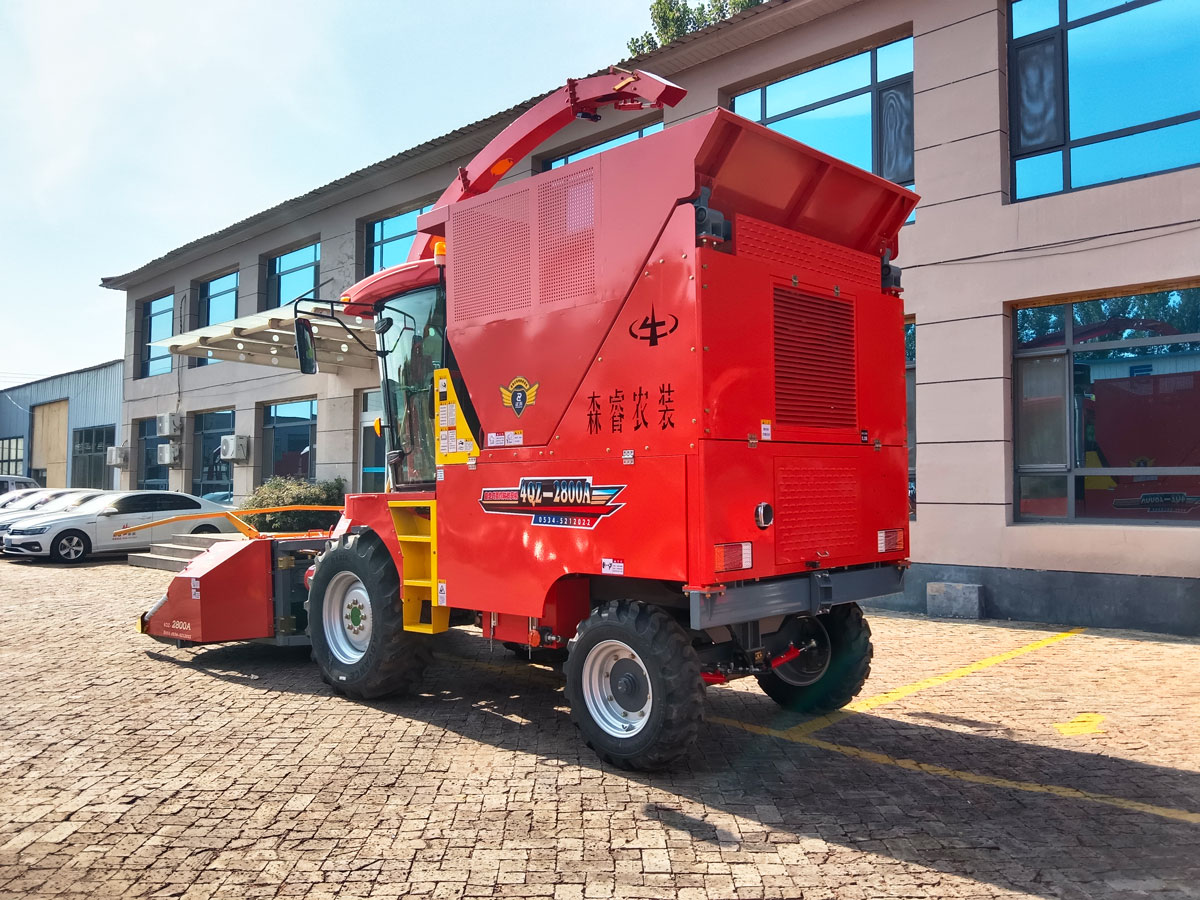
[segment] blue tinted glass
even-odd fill
[[[1015,0],[1011,8],[1013,37],[1017,38],[1055,26],[1059,24],[1059,0]]]
[[[315,287],[316,279],[316,270],[314,266],[309,266],[299,270],[279,276],[279,297],[281,305],[286,305],[302,295],[311,294]]]
[[[603,143],[584,149],[566,157],[566,162],[572,162],[586,158],[604,151],[636,140],[639,136],[639,132],[635,131],[612,139]]]
[[[414,234],[382,244],[379,248],[379,269],[385,268],[405,262],[414,239]]]
[[[1063,181],[1063,166],[1061,150],[1051,153],[1019,160],[1016,163],[1014,193],[1017,200],[1063,191]]]
[[[1200,33],[1200,4],[1194,0],[1163,0],[1068,31],[1068,77],[1071,138],[1077,139],[1200,110],[1200,55],[1195,48],[1196,35]]]
[[[732,101],[732,112],[754,121],[761,121],[761,90],[756,90],[747,93],[735,96]]]
[[[208,282],[207,287],[208,295],[211,297],[229,290],[236,290],[238,283],[238,273],[234,272]]]
[[[172,336],[172,315],[164,313],[151,316],[149,320],[149,332],[148,341],[153,342]]]
[[[662,122],[649,126],[641,130],[641,136],[646,136],[657,133],[663,130],[664,126]]]
[[[294,422],[314,420],[316,415],[315,401],[296,401],[288,403],[278,404],[267,407],[266,416],[267,424],[281,424],[287,422]]]
[[[313,244],[274,258],[272,262],[272,270],[276,273],[314,262],[319,260],[319,244]]]
[[[422,210],[413,210],[384,220],[379,224],[382,238],[394,237],[402,234],[415,232],[417,225],[417,217]]]
[[[166,373],[171,371],[171,360],[169,352],[164,348],[150,348],[150,356],[146,364],[146,372],[147,376],[151,376]]]
[[[864,94],[773,123],[770,127],[792,138],[859,167],[870,171],[872,167],[871,99],[869,94]]]
[[[1067,17],[1070,22],[1082,18],[1120,6],[1125,5],[1134,0],[1067,0]]]
[[[913,71],[913,38],[909,38],[877,48],[877,80],[884,81]]]
[[[210,298],[208,308],[208,320],[204,325],[210,325],[228,321],[236,317],[236,293],[229,292],[214,298]]]
[[[168,295],[149,302],[149,312],[153,314],[171,310],[173,306],[173,295]]]
[[[1072,187],[1079,187],[1191,165],[1200,164],[1200,120],[1198,120],[1071,149]]]
[[[864,53],[801,74],[766,87],[766,114],[768,118],[867,86],[870,81],[870,53]]]
[[[566,165],[566,158],[559,158],[551,162],[549,168],[554,169]]]

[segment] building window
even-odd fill
[[[74,430],[72,442],[71,487],[80,488],[108,489],[113,485],[106,462],[106,450],[115,444],[116,429],[114,425],[88,427]]]
[[[174,320],[174,294],[168,294],[159,298],[146,301],[142,304],[141,332],[142,340],[140,374],[144,377],[168,373],[172,368],[172,362],[169,350],[164,347],[150,346],[155,342],[172,336]]]
[[[192,494],[221,502],[232,500],[232,462],[220,459],[221,437],[234,434],[234,410],[225,410],[194,415],[192,486]]]
[[[267,287],[266,308],[275,308],[288,304],[300,297],[315,299],[319,275],[320,245],[316,243],[268,259],[267,267]]]
[[[909,489],[909,507],[910,519],[916,519],[916,456],[917,448],[915,431],[916,403],[915,389],[916,383],[916,357],[915,322],[906,322],[904,327],[906,370],[905,374]]]
[[[156,418],[140,420],[137,424],[137,488],[141,490],[168,490],[168,467],[158,463],[157,452],[159,445],[167,443],[169,438],[158,436]]]
[[[15,436],[0,439],[0,475],[24,475],[25,471],[24,454],[24,436]]]
[[[731,110],[816,149],[909,188],[914,182],[913,93],[913,39],[907,38],[799,74],[733,97]]]
[[[315,476],[315,455],[317,404],[315,400],[305,400],[266,406],[264,412],[263,441],[263,461],[264,479],[277,476],[313,480]]]
[[[365,493],[379,493],[385,491],[386,475],[386,447],[384,439],[376,434],[374,426],[376,419],[384,416],[381,391],[375,390],[362,392],[360,420],[360,490]]]
[[[1015,310],[1013,363],[1015,488],[1018,518],[1026,520],[1087,520],[1200,523],[1200,429],[1195,412],[1200,406],[1200,288],[1185,288]]]
[[[663,130],[662,122],[632,131],[596,145],[590,146],[567,155],[548,160],[543,163],[543,171],[547,171],[588,157]]]
[[[196,288],[197,304],[197,325],[201,328],[229,321],[237,317],[237,298],[239,282],[239,272],[234,272],[208,281],[198,283]],[[214,364],[221,361],[213,358],[197,360],[196,365]]]
[[[1200,78],[1196,65],[1195,35],[1200,31],[1200,5],[1193,0],[1143,0],[1129,3],[1116,0],[1013,0],[1010,14],[1009,95],[1013,198],[1021,200],[1200,164]]]
[[[365,275],[370,275],[389,267],[405,262],[417,231],[417,217],[433,208],[431,204],[395,216],[366,223],[367,246],[366,250]]]

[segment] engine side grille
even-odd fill
[[[830,556],[834,557],[855,552],[861,526],[860,520],[861,500],[859,471],[855,466],[814,465],[810,462],[803,465],[785,465],[777,467],[775,491],[776,507],[776,562],[782,564],[793,564]]]
[[[816,428],[854,428],[857,424],[854,312],[852,303],[838,299],[816,297],[782,286],[776,286],[774,293],[774,347],[776,418],[780,425]]]
[[[453,255],[453,320],[458,322],[507,318],[514,313],[529,309],[532,303],[531,251],[529,215],[529,191],[525,190],[495,199],[450,216],[448,244],[455,248]]]
[[[592,302],[596,297],[595,248],[596,209],[592,166],[542,183],[538,187],[538,294],[540,303],[568,302],[572,305]]]
[[[766,261],[784,264],[791,270],[798,268],[817,272],[834,279],[843,286],[851,283],[878,290],[880,282],[880,257],[847,248],[815,237],[743,215],[737,215],[735,219],[735,235],[738,255],[749,255]]]

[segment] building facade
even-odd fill
[[[121,400],[123,360],[115,360],[104,364],[54,376],[0,391],[0,475],[20,475],[34,478],[43,487],[78,487],[110,489],[117,487],[118,473],[107,464],[108,447],[121,446],[123,433]]]
[[[722,106],[909,187],[923,198],[900,240],[908,324],[913,570],[899,608],[922,609],[929,580],[982,584],[989,616],[1200,633],[1200,432],[1193,423],[1200,404],[1200,63],[1187,38],[1200,24],[1200,5],[1186,0],[772,0],[634,61],[689,90],[673,110],[605,114],[602,123],[576,122],[505,176],[519,178]],[[522,111],[523,106],[463,128],[194,242],[104,284],[127,292],[124,426],[132,450],[123,485],[245,493],[271,474],[345,478],[356,491],[381,487],[381,449],[369,426],[378,402],[376,372],[350,358],[312,378],[237,362],[174,357],[152,341],[276,308],[311,290],[329,298],[368,273],[404,260],[417,218],[479,148]],[[155,415],[168,411],[182,414],[179,467],[157,466]],[[248,457],[231,465],[212,459],[222,433],[249,437]]]

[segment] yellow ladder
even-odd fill
[[[449,607],[445,605],[445,593],[438,590],[436,500],[393,500],[388,503],[402,554],[402,576],[401,591],[404,630],[432,634],[444,632],[449,628]],[[430,622],[423,621],[422,613],[425,602],[429,602]]]

